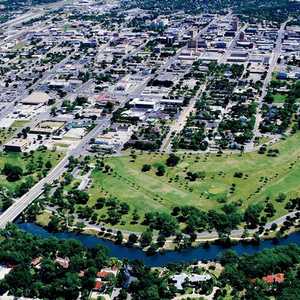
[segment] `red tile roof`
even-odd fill
[[[101,278],[105,278],[109,276],[110,274],[114,274],[113,273],[105,271],[99,271],[101,272],[97,272],[97,277]]]
[[[282,283],[284,280],[284,274],[282,273],[278,273],[273,275],[268,275],[262,278],[265,282],[270,284],[275,283]]]
[[[100,281],[96,281],[95,284],[94,288],[95,290],[99,290],[103,287],[103,283]]]

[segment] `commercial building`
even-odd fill
[[[28,141],[23,139],[16,138],[11,140],[5,144],[4,145],[4,150],[6,151],[19,152],[23,152],[27,149],[29,145]]]
[[[46,104],[49,100],[50,99],[49,95],[43,92],[34,92],[28,96],[21,101],[23,103],[21,104],[32,105],[42,105]]]

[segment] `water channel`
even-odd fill
[[[130,248],[123,245],[117,245],[110,241],[94,236],[69,232],[53,233],[48,232],[43,228],[33,223],[21,223],[17,225],[23,230],[36,236],[47,238],[52,236],[61,239],[74,239],[79,241],[88,248],[92,248],[99,244],[104,246],[110,250],[109,254],[117,258],[132,260],[137,259],[143,261],[144,264],[152,267],[157,266],[164,266],[170,263],[188,262],[208,260],[212,260],[217,259],[220,254],[227,249],[220,245],[213,244],[208,247],[203,247],[191,248],[180,251],[167,251],[162,254],[157,254],[153,256],[147,256],[145,252],[137,248]],[[292,243],[300,245],[300,232],[296,232],[285,238],[280,239],[276,244],[271,240],[262,240],[259,245],[240,243],[230,246],[230,249],[234,250],[237,254],[251,254],[280,245],[287,245]]]

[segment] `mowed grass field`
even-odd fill
[[[8,189],[13,192],[18,184],[19,186],[21,182],[25,181],[28,176],[32,176],[36,181],[38,178],[38,173],[42,171],[46,162],[51,160],[52,168],[57,164],[62,157],[62,153],[50,151],[46,150],[41,151],[34,151],[33,155],[25,156],[21,153],[9,152],[0,152],[0,168],[1,172],[6,163],[13,164],[11,165],[22,167],[24,174],[21,179],[13,182],[7,181],[5,174],[0,173],[0,186],[8,188]],[[34,170],[32,174],[28,175],[26,173],[26,169],[30,163],[34,166]]]
[[[267,149],[279,149],[278,157],[271,157],[266,154],[260,154],[256,152],[239,154],[223,154],[219,157],[215,154],[180,154],[181,160],[176,167],[166,167],[166,174],[160,177],[156,175],[156,169],[159,164],[165,164],[168,154],[152,154],[136,152],[136,159],[132,159],[130,155],[106,158],[104,163],[111,166],[113,170],[110,175],[99,171],[93,171],[93,183],[89,191],[91,199],[89,204],[93,205],[98,197],[117,197],[120,201],[127,202],[130,206],[130,214],[123,218],[126,224],[122,224],[124,229],[137,230],[139,225],[130,225],[132,211],[136,208],[142,219],[145,212],[156,211],[163,211],[170,212],[174,206],[191,205],[205,210],[218,209],[225,203],[229,203],[233,201],[240,203],[241,209],[245,209],[250,203],[264,202],[266,197],[270,197],[276,209],[274,219],[288,212],[284,208],[285,203],[291,198],[300,196],[300,134],[298,133],[272,146]],[[194,172],[205,172],[205,178],[191,182],[186,177],[187,171]],[[275,200],[280,193],[285,193],[287,197],[281,204]],[[141,169],[144,164],[151,164],[151,171],[143,173]],[[238,178],[233,175],[237,172],[243,173],[242,178]],[[231,185],[236,185],[233,191]],[[117,227],[123,228],[119,224]]]

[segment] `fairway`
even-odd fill
[[[91,198],[91,206],[96,199],[102,196],[109,197],[115,197],[121,201],[126,202],[130,205],[130,212],[136,209],[142,219],[145,212],[154,211],[164,211],[169,212],[174,206],[191,205],[206,210],[219,208],[226,203],[234,201],[239,203],[242,209],[246,208],[250,203],[264,202],[269,196],[276,209],[274,219],[286,213],[284,206],[288,199],[300,195],[300,187],[299,183],[300,173],[300,134],[298,133],[267,149],[278,149],[279,153],[277,157],[271,157],[266,154],[258,154],[257,152],[240,154],[223,154],[219,157],[215,154],[182,154],[180,163],[175,167],[166,167],[166,172],[164,176],[156,176],[156,166],[166,163],[167,155],[142,153],[136,152],[136,159],[132,159],[130,155],[106,158],[105,163],[111,166],[113,171],[109,174],[98,171],[93,171],[93,184],[89,191]],[[188,172],[204,172],[206,177],[193,182],[186,178]],[[139,230],[135,226],[127,223],[127,219],[131,219],[130,214],[122,219],[126,222],[122,227]],[[283,202],[279,203],[276,199],[280,193],[285,193],[287,197]],[[140,170],[145,163],[152,166],[150,171],[144,173]],[[236,172],[242,173],[241,178],[236,177]]]

